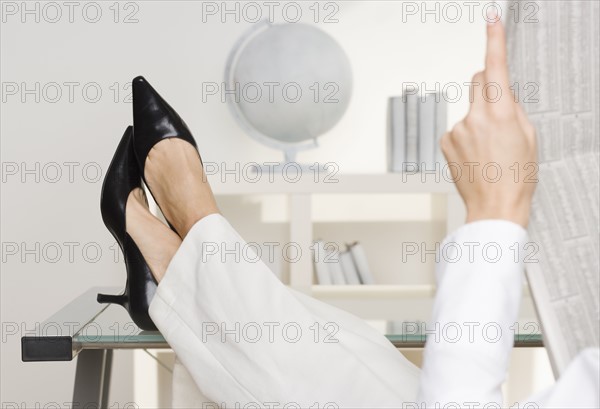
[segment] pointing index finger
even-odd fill
[[[498,18],[498,21],[488,23],[487,30],[487,48],[485,66],[486,80],[489,82],[496,82],[501,86],[504,92],[508,92],[510,87],[507,63],[507,56],[505,36],[505,31],[503,25]]]

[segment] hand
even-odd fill
[[[537,153],[535,129],[528,120],[522,108],[515,100],[510,88],[506,52],[505,36],[503,24],[499,21],[487,27],[487,51],[484,71],[476,74],[473,78],[472,99],[468,115],[440,140],[441,148],[449,164],[449,168],[456,186],[466,205],[467,211],[467,223],[484,219],[503,219],[515,222],[525,227],[528,223],[531,202],[537,179]]]

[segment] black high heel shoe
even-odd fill
[[[152,191],[145,178],[144,171],[146,158],[152,147],[162,140],[170,138],[176,138],[184,140],[191,144],[198,153],[197,145],[188,127],[183,120],[177,113],[141,75],[132,80],[133,97],[134,149],[143,181],[154,198]],[[168,219],[167,221],[171,229],[177,233]],[[201,164],[201,158],[198,152]]]
[[[148,309],[157,287],[157,283],[152,274],[150,269],[136,244],[126,231],[126,204],[131,191],[142,186],[140,173],[133,150],[133,130],[130,125],[125,132],[118,146],[104,179],[101,198],[101,212],[104,223],[118,243],[123,253],[127,271],[127,279],[124,293],[120,295],[112,295],[98,294],[97,299],[98,303],[115,303],[124,307],[138,327],[145,330],[158,330],[148,314]]]

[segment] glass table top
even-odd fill
[[[42,324],[36,333],[22,337],[22,361],[72,360],[82,349],[143,349],[170,348],[160,332],[141,330],[131,319],[125,309],[117,305],[98,304],[95,299],[98,292],[111,293],[119,293],[117,288],[92,288],[70,303]],[[396,348],[422,348],[427,338],[427,333],[402,333],[396,329],[385,335]],[[543,347],[542,334],[529,332],[515,334],[515,347]],[[392,328],[398,328],[395,324]]]

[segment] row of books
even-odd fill
[[[402,96],[389,98],[388,155],[388,170],[392,172],[416,172],[420,170],[436,170],[436,163],[445,163],[439,145],[439,140],[447,130],[447,105],[443,94],[437,93],[418,95],[414,93],[406,93]]]
[[[374,284],[373,276],[369,267],[365,252],[363,247],[360,243],[356,242],[346,246],[345,250],[341,251],[338,246],[331,243],[326,243],[321,240],[317,240],[314,244],[314,249],[313,256],[317,283],[321,285],[347,285]]]

